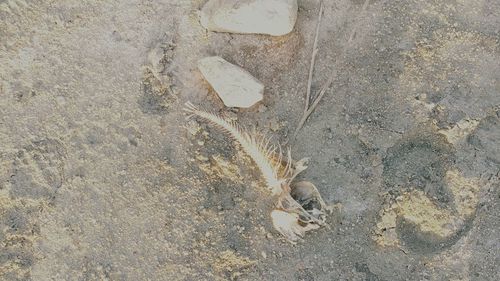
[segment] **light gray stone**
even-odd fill
[[[209,0],[202,9],[200,20],[202,26],[211,31],[250,34],[265,34],[277,36],[284,35],[292,31],[296,21],[298,8],[297,0],[241,0],[237,1],[231,0]]]
[[[238,107],[247,108],[255,104],[263,98],[264,85],[255,78],[247,71],[238,66],[232,64],[220,57],[216,56],[212,57],[207,57],[198,61],[198,67],[201,72],[210,85],[211,85],[227,107]]]

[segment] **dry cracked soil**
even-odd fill
[[[317,1],[299,0],[299,17],[292,33],[277,37],[206,32],[199,24],[198,13],[205,0],[52,1],[0,0],[0,280],[477,280],[500,280],[500,178],[500,2],[496,0],[371,0],[325,1],[312,89],[315,94],[331,75],[336,75],[324,97],[295,140],[291,139],[303,110],[307,76],[319,6]],[[272,204],[259,173],[248,158],[223,134],[202,122],[186,121],[181,109],[186,100],[272,135],[277,142],[288,142],[295,158],[310,157],[310,166],[300,177],[314,182],[328,204],[335,206],[326,227],[309,233],[295,247],[283,240],[271,225],[269,214]],[[216,54],[248,70],[266,85],[264,100],[254,107],[238,110],[225,108],[196,68],[197,59]]]

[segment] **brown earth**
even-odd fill
[[[333,84],[295,141],[290,140],[303,110],[307,74],[319,6],[317,1],[299,0],[299,16],[294,31],[286,36],[242,35],[206,32],[199,24],[197,14],[205,0],[179,1],[46,1],[0,0],[0,280],[500,280],[500,192],[500,2],[493,0],[370,1],[364,12],[362,0],[326,1],[312,88],[315,94],[333,70],[337,70]],[[283,143],[289,140],[294,158],[311,157],[310,166],[300,177],[314,182],[326,201],[337,206],[325,227],[308,234],[296,247],[284,241],[273,229],[268,215],[273,205],[253,164],[225,135],[203,123],[185,121],[180,107],[188,100],[203,108],[224,113],[247,127],[256,127]],[[219,55],[249,71],[266,85],[264,101],[249,109],[227,110],[196,69],[196,60],[209,55]]]

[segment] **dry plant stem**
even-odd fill
[[[334,69],[332,74],[328,80],[322,87],[318,95],[314,100],[314,101],[310,107],[305,111],[300,120],[296,130],[294,134],[293,139],[297,138],[298,133],[303,126],[307,120],[307,119],[312,113],[315,109],[323,97],[329,87],[333,81],[336,75],[337,71]]]
[[[304,111],[297,127],[295,131],[292,139],[295,139],[297,137],[298,133],[304,124],[310,114],[309,112],[310,107],[312,80],[314,68],[316,56],[318,51],[317,46],[318,39],[321,22],[323,13],[323,1],[320,1],[320,7],[319,9],[318,18],[313,45],[313,48],[311,58],[307,84],[306,93],[305,106]]]
[[[311,89],[312,83],[313,73],[315,62],[316,57],[318,49],[317,50],[317,45],[319,34],[320,27],[323,11],[323,1],[320,1],[320,6],[317,24],[315,34],[312,53],[309,70],[307,87],[306,92],[306,100],[304,112],[309,108],[310,98]]]
[[[310,81],[308,81],[308,89],[306,95],[306,106],[303,114],[296,129],[292,139],[296,139],[299,132],[309,117],[315,109],[323,97],[327,90],[333,82],[337,73],[337,69],[334,69],[328,80],[323,85],[318,95],[314,99],[313,103],[309,107],[310,101]],[[351,46],[352,41],[359,25],[359,20],[354,26],[347,41],[347,43],[342,52],[342,57],[344,57],[347,51]],[[363,15],[367,8],[370,0],[365,0],[361,10],[360,14]],[[314,64],[316,53],[316,48],[314,48],[312,56],[311,63]],[[319,20],[321,20],[323,2],[321,1]],[[319,28],[316,31],[315,40],[316,44]],[[310,76],[312,79],[312,72],[313,66],[310,69]],[[317,26],[319,27],[319,21]]]

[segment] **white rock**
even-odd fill
[[[263,98],[264,85],[261,83],[248,72],[240,67],[232,64],[220,57],[216,56],[212,57],[207,57],[198,61],[198,67],[205,78],[217,93],[227,107],[238,107],[247,108],[255,104]]]
[[[241,0],[237,1],[233,0],[209,0],[202,9],[200,21],[203,27],[211,31],[238,33],[247,33],[266,34],[278,36],[287,34],[292,31],[296,21],[298,8],[297,0]]]

